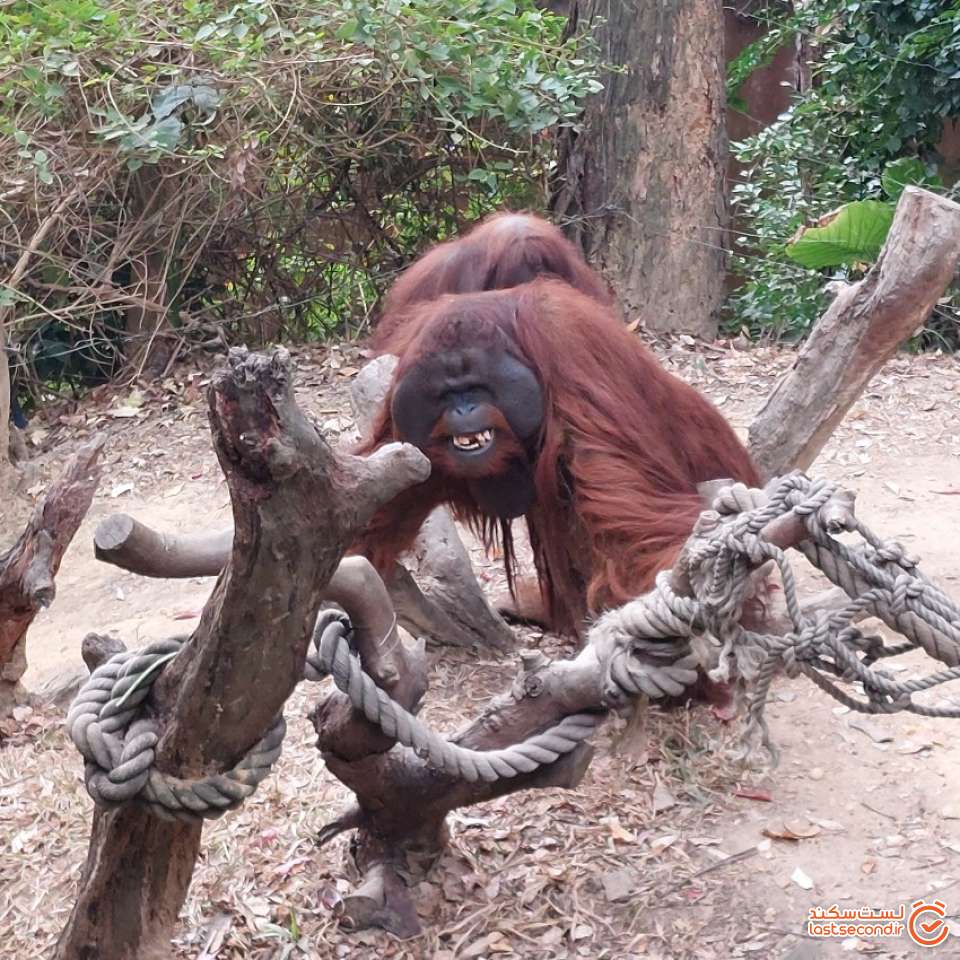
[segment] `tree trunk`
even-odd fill
[[[682,332],[714,338],[724,289],[726,209],[724,183],[726,160],[723,9],[719,0],[622,0],[616,3],[580,0],[571,7],[571,26],[593,36],[605,61],[624,69],[604,76],[604,89],[588,102],[580,132],[569,131],[561,138],[558,179],[550,205],[558,221],[611,282],[628,317],[638,317],[648,330]]]
[[[287,353],[279,350],[270,358],[237,350],[230,353],[230,368],[217,374],[210,391],[210,418],[216,451],[232,497],[235,527],[231,557],[205,607],[199,626],[156,682],[149,702],[164,731],[156,748],[156,767],[183,777],[229,768],[271,728],[303,671],[305,655],[323,593],[344,552],[377,509],[406,486],[423,480],[430,466],[412,447],[392,445],[365,459],[335,455],[293,402]],[[186,895],[200,841],[202,821],[176,822],[160,819],[135,800],[116,809],[97,809],[80,894],[57,946],[56,960],[145,960],[170,956],[169,937]]]
[[[6,353],[6,345],[7,341],[4,318],[0,309],[0,489],[9,491],[11,484],[11,479],[9,475],[12,469],[11,464],[10,443],[11,439],[10,422],[10,394],[11,388],[9,368]]]
[[[178,230],[174,210],[163,211],[169,187],[157,165],[146,165],[135,174],[131,182],[130,219],[141,221],[134,234],[139,248],[130,251],[131,284],[142,301],[127,308],[125,322],[124,366],[127,376],[161,375],[168,364],[172,348],[165,334],[169,330],[167,274],[176,248]],[[158,218],[164,211],[168,221],[152,226],[151,221]]]
[[[815,326],[790,371],[776,386],[749,428],[749,447],[759,469],[768,478],[793,470],[809,468],[842,419],[883,364],[922,325],[955,275],[960,257],[960,204],[915,187],[907,187],[899,200],[894,220],[879,258],[863,280],[844,288]]]
[[[26,633],[38,611],[52,602],[55,594],[55,579],[63,556],[89,508],[99,481],[101,469],[98,459],[104,441],[102,437],[83,447],[70,462],[61,478],[51,487],[42,504],[37,507],[20,538],[8,552],[0,557],[0,716],[4,715],[15,703],[20,692],[19,682],[26,669]]]

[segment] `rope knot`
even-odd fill
[[[234,768],[222,774],[188,780],[156,771],[154,764],[159,731],[153,719],[142,715],[143,704],[161,670],[179,653],[185,638],[177,638],[148,645],[138,652],[119,652],[93,671],[73,701],[67,717],[68,734],[84,758],[86,790],[97,804],[111,808],[137,799],[158,817],[191,821],[218,818],[228,810],[238,807],[267,775],[280,752],[285,726],[282,715]]]
[[[893,540],[884,540],[876,547],[876,561],[882,564],[894,564],[910,570],[918,566],[918,558],[908,554],[902,544]]]
[[[911,608],[911,601],[915,601],[923,596],[925,591],[922,582],[907,573],[902,573],[895,577],[890,596],[890,608],[897,616],[906,612]]]

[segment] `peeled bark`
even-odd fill
[[[845,415],[881,367],[924,322],[954,276],[960,259],[960,204],[915,187],[908,187],[901,196],[888,237],[878,260],[863,280],[843,288],[810,334],[789,373],[776,386],[749,428],[750,451],[762,473],[768,478],[797,469],[808,469]]]
[[[270,358],[231,350],[229,367],[215,377],[210,390],[210,418],[216,451],[232,497],[235,529],[231,556],[205,607],[198,628],[156,682],[148,703],[165,728],[157,750],[157,767],[185,777],[231,767],[270,728],[303,671],[306,650],[323,594],[346,548],[382,503],[427,475],[428,463],[413,447],[394,445],[367,459],[336,456],[293,402],[286,351],[278,350]],[[161,821],[135,802],[114,810],[95,809],[90,847],[78,899],[56,949],[57,960],[143,960],[169,956],[171,933],[188,888],[201,837],[201,824]]]
[[[571,5],[571,27],[591,36],[598,44],[603,60],[624,69],[603,75],[604,90],[588,100],[580,131],[567,131],[560,144],[559,173],[551,204],[555,217],[613,285],[625,313],[653,331],[685,332],[713,339],[724,292],[726,211],[724,181],[726,159],[723,8],[717,0],[669,0],[663,2],[579,0]]]
[[[26,637],[30,625],[40,609],[51,604],[55,596],[55,578],[64,554],[90,506],[99,481],[101,469],[98,459],[104,440],[100,438],[84,446],[72,459],[61,477],[50,489],[43,501],[34,512],[23,533],[14,546],[0,558],[0,716],[4,715],[14,704],[20,692],[19,682],[27,668]]]

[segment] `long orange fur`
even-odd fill
[[[537,445],[535,472],[536,500],[526,518],[542,593],[554,629],[577,634],[587,616],[623,603],[650,588],[657,572],[672,563],[703,506],[695,486],[702,481],[725,477],[756,485],[760,480],[748,454],[723,416],[698,392],[668,372],[636,337],[630,334],[602,298],[590,296],[557,279],[538,279],[509,289],[456,295],[397,307],[377,346],[400,359],[394,383],[414,371],[421,357],[462,345],[503,343],[536,374],[544,390],[547,413]],[[436,505],[446,502],[490,544],[501,538],[509,573],[513,571],[513,551],[508,527],[481,515],[464,481],[438,462],[427,482],[401,495],[376,517],[361,546],[381,569],[411,544],[424,518]],[[397,439],[390,415],[391,390],[361,453]]]

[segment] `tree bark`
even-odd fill
[[[324,590],[349,544],[383,502],[427,475],[428,463],[415,448],[393,444],[367,460],[336,456],[295,405],[290,387],[288,355],[281,349],[269,357],[233,350],[227,367],[214,378],[210,392],[210,418],[216,452],[227,479],[233,506],[235,531],[231,556],[204,609],[199,626],[155,684],[149,703],[165,729],[157,748],[157,767],[186,777],[232,766],[270,727],[302,673],[307,646]],[[113,810],[95,810],[90,847],[78,898],[54,955],[60,960],[145,960],[169,956],[171,931],[187,892],[201,837],[201,824],[161,821],[135,802]]]
[[[960,259],[960,204],[915,187],[908,187],[901,196],[889,235],[878,260],[863,280],[843,288],[806,340],[790,372],[776,386],[749,428],[749,448],[761,472],[768,478],[797,469],[809,468],[835,429],[877,371],[924,322],[954,276]]]
[[[165,334],[169,331],[168,286],[168,272],[175,253],[178,235],[176,210],[163,210],[170,188],[158,164],[146,164],[131,177],[129,211],[131,221],[141,221],[135,236],[136,246],[129,259],[131,282],[140,300],[126,309],[125,326],[124,364],[127,375],[136,377],[146,373],[152,376],[160,376],[169,361],[171,348]],[[157,219],[163,212],[169,221],[155,226],[150,221]]]
[[[561,137],[558,178],[550,205],[556,218],[609,278],[627,315],[639,318],[648,330],[690,333],[711,339],[715,336],[724,289],[726,209],[724,186],[726,159],[723,8],[719,0],[619,0],[578,0],[571,6],[571,27],[593,36],[604,60],[623,69],[604,75],[604,90],[588,100],[580,131],[569,130]]]
[[[101,469],[98,459],[104,440],[98,438],[82,448],[69,463],[63,475],[50,489],[43,501],[34,512],[19,540],[0,560],[0,717],[11,709],[20,693],[19,682],[26,669],[26,634],[39,609],[50,605],[55,595],[55,578],[64,554],[90,506],[100,478]]]
[[[5,311],[0,307],[0,489],[10,489],[10,479],[8,475],[11,471],[13,459],[11,452],[10,402],[11,385],[9,367],[6,352],[7,337],[5,319],[3,315]]]

